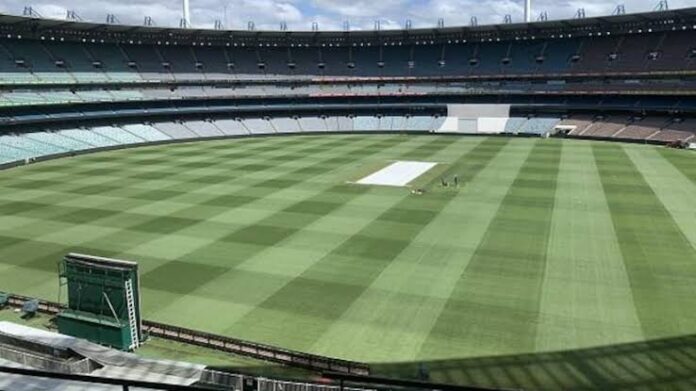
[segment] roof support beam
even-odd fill
[[[525,12],[524,17],[525,23],[530,23],[531,21],[531,0],[525,0],[525,9],[524,7]]]
[[[190,11],[189,0],[183,0],[183,5],[182,3],[183,9],[183,17],[181,23],[181,27],[184,28],[189,28],[191,27],[190,18]]]

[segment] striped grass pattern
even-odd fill
[[[68,158],[0,172],[0,289],[53,300],[58,297],[57,262],[69,250],[135,260],[141,262],[144,315],[150,319],[321,354],[380,363],[417,361],[440,362],[486,356],[561,351],[695,334],[696,326],[696,156],[692,153],[645,146],[580,141],[436,136],[370,135],[335,135],[213,141],[141,148]],[[426,195],[413,195],[403,189],[348,184],[365,167],[379,167],[394,159],[444,162],[444,177],[459,176],[460,188],[441,188],[439,176],[426,185]],[[548,383],[558,387],[606,385],[579,378],[570,383]],[[498,385],[495,381],[471,377],[461,381]],[[521,382],[508,383],[543,387],[545,383]],[[434,371],[435,379],[450,380]]]

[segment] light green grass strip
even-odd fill
[[[434,194],[429,197],[421,197],[409,195],[394,198],[392,206],[373,218],[369,223],[318,261],[263,302],[253,311],[234,325],[230,331],[251,334],[254,338],[305,350],[310,348],[341,316],[384,270],[407,246],[453,196],[442,194]],[[473,177],[508,141],[501,139],[486,139],[471,150],[468,155],[474,155],[467,163],[465,173]],[[431,147],[408,154],[413,159],[423,159],[436,155],[437,151]],[[336,343],[352,343],[343,338]],[[452,142],[445,140],[444,146],[452,146]],[[397,223],[396,218],[406,220]]]
[[[492,218],[534,144],[528,139],[511,140],[479,174],[472,178],[452,200],[446,204],[434,220],[424,228],[411,244],[398,257],[394,259],[368,288],[313,346],[312,350],[324,352],[333,356],[348,357],[375,362],[401,361],[415,359],[443,358],[442,356],[426,357],[417,356],[421,347],[447,301]]]
[[[455,355],[482,355],[534,351],[542,283],[545,270],[547,244],[555,198],[555,189],[562,144],[556,140],[538,140],[502,202],[498,211],[447,303],[423,347],[421,355],[427,357],[440,354]]]
[[[63,207],[71,201],[50,203],[51,197],[46,197],[47,207],[36,211],[36,221],[22,227],[14,227],[7,235],[20,235],[31,241],[0,248],[0,258],[11,260],[16,266],[1,279],[4,283],[5,289],[53,300],[57,298],[57,262],[61,256],[69,251],[85,247],[96,249],[84,251],[102,255],[121,256],[140,260],[143,274],[165,262],[161,257],[172,259],[196,247],[204,245],[213,239],[202,240],[173,235],[164,235],[170,231],[163,231],[160,236],[126,229],[116,230],[93,227],[87,235],[84,228],[89,228],[90,218],[83,223],[55,225],[51,220],[52,215],[69,211]],[[199,205],[183,203],[174,204],[154,199],[138,200],[128,212],[147,210],[152,219],[172,214],[186,208],[197,209]],[[325,159],[309,158],[306,162],[320,165],[342,155],[348,156],[389,138],[367,139],[353,138],[331,153],[327,151]],[[202,155],[201,151],[206,149],[207,143],[190,144],[171,146],[163,161],[152,164],[156,167],[167,169],[170,165],[180,163],[176,156],[181,152],[179,147],[185,147],[187,154]],[[76,166],[83,170],[89,167],[89,162],[101,159],[100,155],[89,155],[73,159],[55,161],[55,165],[68,167],[71,172]],[[302,150],[327,147],[339,140],[324,139],[307,140]],[[35,165],[21,171],[9,170],[8,174],[20,175],[44,170],[51,166]],[[151,303],[158,308],[164,302],[158,299],[159,293],[149,290],[153,294],[145,300],[146,307]],[[117,215],[110,219],[116,227],[129,226],[128,217]],[[282,178],[298,168],[289,167],[267,179]],[[61,232],[62,240],[55,243],[40,241],[44,236],[50,240],[56,232]],[[149,242],[161,244],[133,253],[134,249]],[[103,182],[106,175],[96,175],[83,178]],[[132,155],[142,156],[141,150],[129,150],[118,153],[128,152]],[[144,184],[152,183],[153,179],[145,178],[136,182]],[[266,139],[270,147],[276,147],[275,139]],[[47,270],[34,270],[39,262],[44,265],[40,267]],[[220,185],[203,186],[199,184],[195,188],[209,188]],[[244,176],[260,171],[258,170],[238,174]],[[209,165],[215,170],[216,161],[209,161]],[[238,143],[233,143],[228,147],[234,151]],[[214,231],[209,236],[214,238],[221,233]],[[121,174],[118,168],[113,175],[118,178]],[[331,165],[322,171],[329,171],[336,166]],[[68,177],[64,182],[69,184],[73,182]],[[219,158],[220,165],[228,162]],[[14,275],[26,276],[21,278],[13,278]],[[131,166],[138,166],[137,162],[131,162]],[[45,190],[50,191],[53,187],[47,186]],[[83,197],[73,195],[73,199]],[[107,200],[102,203],[114,203]],[[232,170],[229,175],[236,175]],[[199,196],[199,201],[206,199]],[[22,266],[30,264],[31,268]],[[197,153],[193,148],[199,148]],[[266,189],[266,194],[272,193]]]
[[[556,190],[556,197],[549,240],[546,268],[543,285],[536,342],[536,351],[562,350],[620,342],[640,340],[643,336],[639,321],[635,312],[631,287],[626,272],[590,144],[585,142],[569,141],[564,143]]]
[[[187,261],[224,267],[226,271],[187,295],[180,295],[151,291],[151,296],[167,296],[167,301],[159,300],[151,315],[154,319],[177,323],[181,321],[183,308],[190,325],[203,330],[221,332],[253,307],[248,305],[249,301],[263,296],[264,291],[276,289],[283,280],[272,272],[249,272],[243,269],[246,264],[257,257],[262,258],[266,252],[280,247],[319,219],[321,214],[289,213],[295,207],[309,207],[328,197],[326,192],[332,189],[338,191],[347,186],[339,178],[330,178],[335,166],[323,164],[330,159],[350,156],[364,158],[385,150],[383,138],[368,139],[350,149],[323,160],[308,157],[304,166],[324,167],[313,179],[323,179],[322,184],[310,187],[301,199],[279,198],[266,208],[256,211],[240,225],[236,225],[226,232],[228,239],[226,243],[209,243],[212,247],[200,246],[182,254],[179,258]],[[328,204],[331,210],[370,189],[359,188],[354,192],[350,192],[334,197],[335,204]],[[265,241],[272,234],[275,242],[267,245],[247,245],[238,241],[229,243],[230,236]],[[274,191],[279,196],[298,186],[303,188],[303,181],[296,185]],[[300,255],[289,251],[284,262],[291,262]],[[239,216],[239,210],[233,209],[227,212],[232,221]],[[397,148],[407,139],[395,140],[388,143],[392,147]],[[211,311],[225,319],[210,320]],[[370,147],[382,145],[374,151]],[[168,285],[176,285],[177,281],[171,281]],[[286,178],[296,178],[291,173]],[[201,301],[204,305],[192,305]],[[231,286],[226,293],[225,286]]]
[[[625,145],[624,149],[651,188],[677,224],[682,232],[690,242],[693,248],[696,249],[696,181],[692,181],[684,175],[684,171],[678,169],[665,158],[665,154],[654,148],[639,147],[634,145]],[[696,154],[694,154],[692,164],[696,167]],[[676,151],[683,153],[689,153],[684,151]]]
[[[610,144],[593,144],[593,151],[619,243],[630,281],[637,313],[646,339],[680,335],[693,332],[696,327],[696,283],[696,253],[668,212],[620,145]]]
[[[325,225],[326,215],[338,214],[347,204],[355,203],[369,205],[370,187],[347,185],[340,175],[329,179],[332,170],[323,174],[326,183],[311,189],[311,197],[300,200],[288,207],[269,210],[263,219],[249,223],[240,230],[256,236],[263,236],[265,231],[257,230],[257,225],[281,227],[285,224],[292,230],[282,237],[282,241],[266,247],[258,246],[248,249],[242,244],[226,245],[223,249],[229,249],[230,254],[216,254],[206,262],[213,262],[228,256],[230,261],[221,265],[234,268],[199,288],[190,295],[181,297],[159,308],[153,315],[156,319],[175,322],[181,320],[181,308],[185,308],[186,314],[194,326],[201,329],[218,332],[228,332],[229,327],[253,311],[264,312],[256,306],[263,302],[345,240],[345,236],[335,236],[325,240],[316,230],[329,232],[341,230]],[[443,143],[441,138],[391,139],[389,148],[384,146],[383,137],[365,139],[371,144],[379,143],[383,146],[367,152],[360,149],[349,154],[358,161],[381,155],[410,154],[425,148],[442,148],[450,143]],[[306,208],[321,207],[321,201],[330,201],[331,211],[294,215],[287,214],[295,206]],[[238,328],[235,335],[247,338],[262,338],[264,328],[256,325],[246,328]],[[345,228],[350,236],[373,219],[371,215],[362,220],[357,220]],[[206,260],[206,250],[192,254],[187,254],[185,258]],[[267,327],[272,328],[283,323],[266,319]],[[307,165],[322,165],[312,157],[308,157]],[[303,335],[295,330],[286,330],[294,335]],[[215,322],[210,319],[211,312],[216,314]],[[269,313],[269,319],[274,319],[275,313]],[[393,200],[383,207],[388,209]],[[205,305],[194,305],[205,301]],[[300,218],[296,224],[291,221]],[[306,243],[302,248],[298,243]],[[398,197],[406,195],[403,191]]]
[[[678,150],[663,148],[658,150],[661,155],[670,162],[689,179],[695,183],[696,183],[696,151],[690,150],[686,151],[684,150]]]

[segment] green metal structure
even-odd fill
[[[60,264],[60,286],[67,286],[67,302],[66,309],[60,312],[57,317],[58,328],[61,333],[89,340],[93,342],[123,350],[132,350],[138,347],[143,338],[141,324],[138,266],[136,262],[126,261],[80,254],[72,253],[66,255]]]

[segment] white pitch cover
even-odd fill
[[[438,164],[431,162],[405,161],[397,161],[380,170],[373,173],[359,180],[357,183],[361,184],[391,186],[403,187],[429,170]]]

